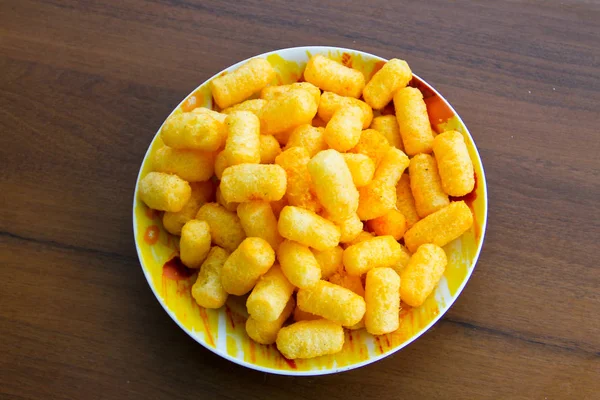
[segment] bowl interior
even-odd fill
[[[133,206],[133,225],[136,245],[142,268],[150,286],[164,309],[183,330],[208,349],[236,363],[266,372],[294,375],[313,375],[337,372],[358,367],[380,359],[402,348],[418,337],[439,319],[459,295],[471,274],[482,246],[486,226],[487,204],[486,184],[482,163],[472,138],[459,116],[439,93],[419,77],[415,76],[410,85],[421,89],[428,107],[430,122],[437,133],[452,129],[463,133],[475,168],[476,189],[463,198],[472,210],[475,218],[474,226],[461,237],[444,247],[448,257],[448,264],[444,276],[435,291],[420,308],[413,308],[402,303],[400,328],[396,332],[376,337],[363,330],[347,331],[343,350],[338,354],[305,360],[286,360],[273,345],[266,346],[255,343],[245,334],[245,297],[230,296],[225,307],[218,310],[205,309],[197,305],[189,292],[197,274],[184,267],[178,260],[178,238],[167,233],[162,226],[162,214],[152,210],[139,200],[136,187]],[[387,60],[370,54],[354,50],[329,47],[301,47],[275,51],[258,56],[266,58],[277,70],[277,83],[284,84],[298,81],[309,57],[315,54],[323,54],[361,71],[368,80]],[[200,106],[213,107],[209,79],[187,96],[173,112],[189,111]],[[151,171],[150,155],[161,146],[158,130],[146,154],[137,181]],[[248,60],[244,60],[216,75],[233,71]],[[393,110],[383,109],[384,114]]]

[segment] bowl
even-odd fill
[[[280,354],[275,345],[262,345],[254,342],[245,334],[245,321],[247,317],[244,298],[231,296],[225,306],[218,310],[206,309],[197,305],[189,292],[197,275],[182,265],[178,257],[178,240],[163,229],[161,214],[148,208],[139,198],[137,184],[133,204],[133,227],[137,252],[145,277],[156,298],[175,323],[196,341],[209,350],[235,363],[264,372],[287,375],[321,375],[354,369],[377,361],[396,352],[414,341],[439,320],[461,293],[473,271],[483,244],[487,217],[487,201],[486,182],[482,163],[473,139],[461,119],[448,102],[435,89],[422,79],[415,75],[410,85],[419,88],[423,93],[433,131],[457,130],[463,134],[473,163],[476,176],[476,190],[462,198],[474,212],[474,226],[459,238],[444,247],[448,257],[448,263],[444,276],[435,291],[420,308],[410,308],[402,303],[400,328],[394,333],[373,337],[363,329],[356,331],[346,331],[345,343],[342,351],[336,354],[308,359],[287,360]],[[279,85],[299,81],[308,59],[313,55],[322,54],[361,71],[368,80],[385,62],[383,58],[360,51],[335,47],[313,46],[282,49],[256,56],[267,59],[276,70]],[[234,70],[249,60],[244,60],[216,74],[200,85],[173,110],[189,111],[200,106],[213,107],[209,81],[215,77]],[[142,162],[137,182],[151,170],[151,155],[160,145],[159,128]]]

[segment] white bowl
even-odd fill
[[[474,226],[462,236],[445,247],[449,262],[441,282],[422,307],[414,309],[404,306],[401,312],[402,320],[400,328],[395,333],[374,337],[363,330],[346,332],[344,349],[338,354],[306,360],[287,360],[279,353],[274,345],[266,346],[255,343],[245,333],[244,325],[246,314],[244,299],[231,296],[226,305],[218,310],[207,310],[197,305],[191,296],[190,289],[197,276],[177,263],[178,240],[163,229],[160,214],[147,208],[139,199],[137,183],[133,203],[133,226],[137,252],[148,283],[159,302],[172,319],[191,337],[209,350],[235,363],[264,372],[287,375],[322,375],[354,369],[377,361],[401,349],[419,337],[440,319],[460,294],[472,273],[483,244],[487,217],[487,194],[485,176],[481,161],[473,140],[465,125],[447,101],[432,87],[415,75],[412,84],[423,91],[433,128],[438,132],[451,129],[462,131],[474,164],[477,181],[475,192],[465,197],[475,216]],[[301,78],[304,66],[311,55],[323,54],[362,71],[368,79],[386,60],[380,57],[360,51],[334,47],[313,46],[282,49],[256,56],[268,59],[277,71],[279,83],[291,83]],[[213,107],[209,85],[210,80],[221,74],[233,71],[249,60],[246,59],[220,72],[200,85],[181,102],[175,110],[188,111],[198,106]],[[146,154],[139,173],[137,182],[150,171],[150,156],[160,145],[159,128]],[[399,53],[397,58],[410,58]]]

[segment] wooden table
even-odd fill
[[[589,399],[600,397],[600,276],[599,257],[600,143],[599,129],[600,79],[600,4],[596,1],[467,1],[457,4],[444,1],[406,2],[401,6],[389,1],[232,2],[179,0],[77,1],[4,0],[0,4],[0,208],[0,399],[112,399],[125,398],[322,399],[465,398]],[[337,375],[311,378],[274,376],[249,370],[217,357],[189,338],[162,310],[143,277],[133,243],[131,224],[132,194],[140,162],[158,126],[188,92],[216,72],[244,58],[273,49],[313,44],[330,44],[408,60],[415,71],[441,91],[460,113],[476,140],[486,168],[490,203],[487,237],[477,268],[461,297],[439,323],[415,343],[376,364]]]

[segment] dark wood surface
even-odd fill
[[[600,397],[600,223],[600,112],[600,3],[596,1],[414,1],[410,2],[372,1],[235,2],[178,0],[78,1],[2,0],[0,10],[0,399],[239,398],[337,399],[462,398],[592,399]],[[317,44],[342,46],[408,60],[413,70],[441,91],[456,108],[475,137],[487,174],[490,207],[486,241],[477,267],[463,294],[442,320],[414,344],[376,364],[341,374],[311,378],[267,375],[232,364],[208,352],[177,327],[160,307],[144,279],[134,248],[131,225],[131,202],[139,164],[159,124],[187,93],[214,73],[244,58],[277,48]]]

